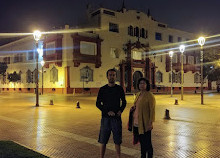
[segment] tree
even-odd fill
[[[14,72],[8,75],[8,78],[9,82],[16,82],[20,80],[21,80],[21,76],[14,71]]]
[[[215,81],[220,80],[220,49],[218,48],[211,48],[206,50],[204,50],[204,72],[203,70],[204,74],[203,76],[204,78],[206,77],[211,81]]]

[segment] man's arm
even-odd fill
[[[125,108],[127,103],[125,98],[125,94],[123,88],[121,86],[121,96],[122,104],[120,108],[121,114],[123,112]]]
[[[100,87],[98,94],[96,102],[96,107],[102,111],[103,111],[103,97],[102,93],[103,95],[102,90]]]

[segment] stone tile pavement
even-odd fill
[[[35,108],[35,96],[32,94],[1,93],[0,96],[0,140],[12,140],[24,145],[50,157],[59,158],[99,158],[99,145],[97,141],[100,123],[100,112],[95,106],[96,96],[84,96],[58,95],[46,95],[40,96],[40,107]],[[200,105],[200,95],[184,95],[184,101],[180,101],[178,94],[172,98],[168,95],[156,95],[157,104],[156,109],[156,121],[154,125],[153,133],[152,137],[154,150],[154,157],[159,158],[198,158],[220,158],[220,95],[216,93],[205,95],[205,105]],[[140,157],[140,150],[139,145],[132,146],[132,134],[126,130],[127,125],[129,108],[132,106],[133,96],[127,96],[128,105],[122,116],[123,124],[123,133],[122,158]],[[111,137],[108,146],[107,144],[106,158],[111,158],[116,156],[112,139]],[[170,110],[171,120],[163,120],[165,108]],[[175,97],[179,99],[179,105],[173,105]],[[76,101],[80,101],[81,109],[76,109]],[[49,105],[50,98],[54,100],[54,106]]]

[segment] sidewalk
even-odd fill
[[[96,96],[86,97],[81,96],[61,95],[46,95],[40,96],[40,108],[35,108],[35,96],[32,94],[0,94],[0,140],[12,140],[20,143],[50,157],[59,158],[99,158],[99,145],[97,141],[100,123],[100,112],[95,106]],[[156,112],[156,122],[155,122],[152,136],[154,149],[154,157],[163,158],[207,157],[220,158],[220,104],[220,95],[216,93],[214,94],[205,94],[204,101],[206,105],[200,105],[200,95],[184,95],[184,101],[180,101],[180,95],[175,95],[171,99],[170,95],[155,95],[157,101]],[[133,101],[133,96],[126,96],[128,104],[122,116],[123,124],[123,133],[122,156],[124,158],[140,157],[140,150],[139,145],[135,146],[132,145],[132,134],[126,130],[127,125],[129,109],[132,105]],[[106,158],[110,158],[115,157],[115,148],[111,137],[108,146],[107,144]],[[163,120],[165,109],[169,109],[171,120]],[[76,109],[76,101],[80,102],[81,109]],[[179,101],[179,105],[173,105],[176,97]],[[49,105],[50,99],[54,100],[54,106]]]

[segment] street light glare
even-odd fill
[[[198,40],[199,45],[202,46],[205,44],[205,38],[203,37],[199,37]]]
[[[33,34],[35,41],[39,41],[41,37],[41,32],[39,30],[35,30],[33,33]]]
[[[169,54],[169,55],[172,59],[174,52],[172,51],[170,51]]]
[[[39,48],[37,48],[37,52],[38,52],[40,56],[43,56],[43,49]]]
[[[179,49],[182,54],[185,50],[185,45],[180,45]]]
[[[45,65],[45,61],[43,59],[41,62],[42,67],[43,66]]]

